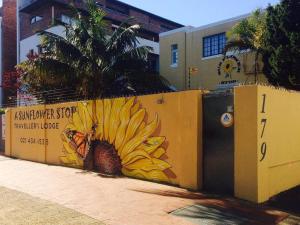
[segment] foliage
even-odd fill
[[[151,48],[144,46],[138,46],[138,42],[137,35],[141,26],[133,24],[133,18],[130,18],[122,23],[117,29],[111,32],[105,21],[105,12],[98,8],[94,1],[87,0],[87,12],[80,11],[72,6],[73,18],[68,25],[56,20],[57,25],[62,25],[65,29],[65,38],[46,31],[41,31],[43,53],[30,55],[28,56],[28,60],[18,65],[19,72],[21,70],[23,85],[32,93],[47,93],[47,90],[66,88],[78,93],[84,98],[91,98],[102,97],[108,95],[121,95],[127,93],[136,93],[136,89],[142,89],[138,84],[142,82],[146,89],[154,90],[167,89],[167,85],[156,75],[147,74],[147,60],[148,54]],[[153,83],[145,82],[149,79],[156,79],[156,87]],[[123,78],[127,82],[120,82]],[[47,98],[46,94],[41,97]]]
[[[243,20],[237,24],[228,32],[227,31],[227,36],[228,40],[225,47],[224,55],[229,51],[233,51],[239,53],[246,50],[249,50],[255,54],[255,60],[254,64],[255,68],[255,79],[257,80],[258,65],[258,61],[259,57],[262,53],[263,49],[262,49],[264,37],[264,31],[266,24],[266,16],[265,12],[260,9],[254,11],[251,16]]]
[[[283,86],[289,89],[300,90],[300,0],[282,0],[281,3],[275,6],[268,6],[267,13],[266,28],[264,34],[264,53],[263,57],[264,65],[264,72],[271,84]]]

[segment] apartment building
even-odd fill
[[[9,75],[13,71],[15,66],[17,63],[17,50],[16,52],[17,47],[16,30],[17,26],[16,17],[16,1],[8,0],[2,0],[2,8],[0,9],[1,23],[1,31],[0,52],[1,56],[0,63],[0,78],[1,82],[0,95],[0,103],[4,104],[7,103],[8,97],[16,94],[16,90],[13,88],[9,88],[11,84],[11,80],[9,76],[4,76],[5,74]]]
[[[239,54],[235,52],[228,52],[224,58],[223,52],[227,40],[226,33],[236,24],[250,15],[248,14],[203,26],[197,28],[193,27],[184,27],[166,32],[160,34],[160,74],[169,80],[178,90],[195,89],[204,89],[213,90],[230,88],[241,83],[246,83],[255,82],[254,54],[247,50]],[[260,62],[258,68],[258,74],[257,81],[262,82],[266,82],[266,78],[262,73],[262,63]]]
[[[71,0],[20,0],[20,34],[19,32],[20,40],[19,60],[21,62],[27,59],[27,55],[30,51],[39,52],[40,38],[37,34],[37,31],[46,30],[59,35],[63,35],[64,28],[61,26],[51,26],[51,22],[55,19],[58,19],[67,22],[71,20],[70,12],[67,6],[73,1],[78,9],[86,10],[86,6],[83,0],[79,0],[75,1]],[[107,13],[106,18],[109,26],[113,29],[120,25],[122,22],[130,17],[134,17],[135,19],[134,23],[140,24],[142,28],[140,34],[139,41],[141,46],[149,46],[153,48],[149,58],[149,67],[154,71],[158,72],[159,68],[159,33],[183,27],[183,25],[174,22],[132,6],[116,0],[98,0],[96,4]]]

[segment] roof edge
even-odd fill
[[[179,28],[173,30],[167,31],[159,34],[159,37],[163,37],[171,35],[177,33],[183,32],[187,33],[188,32],[192,29],[194,29],[194,27],[192,26],[187,26]]]
[[[245,14],[238,16],[223,20],[217,21],[218,22],[209,23],[209,24],[194,28],[187,32],[192,32],[199,31],[209,28],[221,25],[232,22],[234,22],[244,19],[248,18],[251,14],[252,13],[248,13],[246,14]]]

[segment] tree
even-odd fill
[[[255,81],[257,81],[258,69],[259,56],[262,55],[263,48],[262,47],[263,41],[263,37],[265,26],[266,16],[265,12],[259,9],[254,11],[251,16],[243,20],[237,24],[228,32],[227,31],[227,36],[228,40],[225,47],[224,54],[226,55],[227,52],[232,51],[239,53],[246,50],[249,50],[255,54],[254,63],[254,67]]]
[[[56,24],[63,26],[65,29],[65,38],[46,31],[39,32],[42,38],[41,50],[43,50],[41,54],[32,54],[28,56],[28,60],[18,65],[18,70],[21,71],[23,83],[27,90],[34,94],[42,93],[42,99],[47,99],[47,91],[69,87],[70,90],[80,94],[84,98],[92,98],[103,97],[109,95],[119,95],[131,93],[137,93],[136,89],[143,89],[136,86],[142,82],[151,79],[156,79],[156,87],[152,83],[143,82],[145,90],[153,90],[167,89],[167,87],[158,75],[146,75],[148,54],[151,48],[144,46],[138,46],[138,42],[137,35],[141,26],[133,23],[133,18],[130,18],[122,23],[117,29],[112,32],[108,27],[105,21],[105,12],[98,8],[94,0],[87,0],[87,12],[80,11],[72,6],[73,18],[68,25],[56,20]]]
[[[275,6],[268,6],[267,11],[266,28],[264,34],[264,52],[263,57],[264,67],[264,71],[270,83],[274,85],[279,85],[289,89],[300,90],[300,0],[282,0],[281,3]]]

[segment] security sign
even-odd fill
[[[221,124],[225,127],[231,127],[233,124],[233,115],[229,113],[224,113],[223,115],[222,113],[221,120],[220,118]]]

